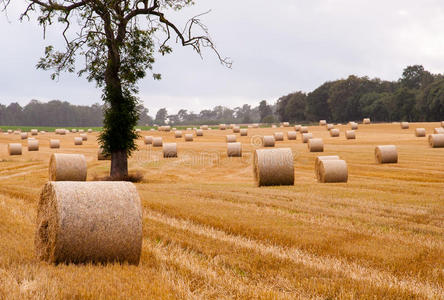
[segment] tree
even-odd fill
[[[28,0],[28,5],[20,19],[30,19],[32,12],[38,12],[38,23],[45,28],[55,23],[61,23],[64,27],[62,34],[66,44],[64,51],[56,51],[53,46],[46,46],[44,57],[40,59],[37,68],[54,71],[51,76],[54,80],[64,71],[75,73],[79,56],[85,65],[76,73],[80,76],[85,75],[89,81],[94,81],[103,90],[102,98],[105,103],[104,128],[99,139],[105,151],[111,154],[111,167],[110,174],[112,178],[125,178],[128,174],[128,165],[127,158],[136,147],[135,140],[138,136],[134,128],[138,120],[137,82],[146,76],[146,70],[151,70],[154,62],[154,52],[157,47],[162,56],[173,51],[167,42],[173,37],[184,46],[191,46],[200,56],[202,48],[208,47],[214,51],[221,62],[227,66],[231,65],[229,60],[221,57],[216,49],[205,25],[201,23],[199,16],[190,19],[182,30],[166,16],[166,12],[173,10],[178,11],[193,4],[192,0],[37,0]],[[6,7],[11,0],[0,0]],[[153,74],[154,79],[161,79],[160,74]],[[77,24],[73,33],[71,24]],[[165,32],[164,39],[158,36]]]
[[[429,84],[434,81],[434,76],[430,72],[426,71],[422,65],[415,65],[413,66],[409,66],[403,70],[402,78],[400,80],[401,84],[408,88],[413,89],[419,89],[423,88]]]
[[[154,119],[155,124],[161,125],[165,125],[166,124],[166,120],[168,115],[166,108],[163,108],[159,109],[156,115],[155,120]]]
[[[259,109],[260,119],[261,122],[265,122],[264,119],[269,116],[272,116],[274,121],[274,119],[271,107],[268,105],[266,100],[262,100],[259,105]],[[268,118],[267,121],[269,121],[272,119]],[[270,123],[272,123],[271,121]]]

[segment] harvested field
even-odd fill
[[[242,157],[227,157],[226,132],[214,128],[192,142],[175,139],[174,132],[142,131],[138,149],[129,160],[130,173],[142,172],[145,180],[136,184],[141,200],[143,212],[143,241],[139,267],[125,264],[91,265],[54,265],[39,261],[35,255],[34,238],[39,192],[48,179],[48,164],[52,153],[84,154],[88,165],[88,180],[107,177],[111,161],[97,161],[97,132],[89,133],[82,146],[74,146],[73,138],[77,134],[55,135],[54,131],[38,136],[39,151],[29,152],[19,134],[0,135],[0,299],[150,299],[155,298],[216,299],[227,298],[298,299],[310,298],[331,299],[383,298],[388,299],[443,299],[444,292],[444,148],[431,148],[426,137],[415,137],[415,128],[425,128],[428,135],[441,124],[437,123],[409,123],[409,129],[402,130],[398,124],[380,124],[360,125],[357,131],[359,139],[347,140],[343,134],[351,126],[345,125],[334,126],[342,132],[340,138],[332,138],[324,126],[309,126],[309,132],[324,141],[324,153],[310,153],[300,140],[285,140],[276,144],[275,148],[291,148],[294,156],[295,186],[256,188],[252,167],[253,151],[261,146],[261,136],[272,135],[277,130],[270,128],[249,128],[249,136],[237,135],[237,141],[242,143]],[[348,183],[318,184],[314,171],[314,160],[319,155],[337,155],[348,163]],[[398,164],[376,164],[374,157],[375,145],[396,145],[399,157]],[[178,158],[163,159],[162,149],[143,143],[145,134],[163,138],[163,143],[178,143]],[[8,156],[8,143],[23,143],[22,156]],[[50,149],[49,139],[60,139],[60,149]],[[279,128],[286,135],[294,127]]]

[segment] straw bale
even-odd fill
[[[254,161],[253,166],[255,181],[258,186],[290,185],[294,185],[294,172],[293,155],[290,148],[280,148],[276,149],[257,149],[254,153]]]
[[[72,154],[52,153],[49,164],[49,181],[86,181],[87,175],[87,165],[86,160],[84,155],[80,154]]]

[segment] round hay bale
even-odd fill
[[[164,131],[169,132],[171,131],[171,126],[169,125],[165,126],[164,127]]]
[[[151,128],[150,131],[157,131],[153,128]]]
[[[276,132],[274,133],[275,141],[284,141],[284,133],[282,132]]]
[[[308,143],[308,140],[313,138],[313,134],[311,133],[303,133],[302,136],[302,143]]]
[[[429,143],[430,147],[435,148],[440,148],[444,147],[444,134],[430,134],[428,138]]]
[[[141,130],[142,129],[138,128],[135,130],[137,133],[141,132]]]
[[[83,140],[82,137],[74,137],[74,145],[81,145],[83,144]]]
[[[248,136],[248,129],[247,129],[243,128],[245,129],[240,129],[240,136]]]
[[[297,138],[297,132],[295,131],[288,131],[287,134],[287,139],[290,140],[296,140]]]
[[[219,127],[220,130],[226,130],[226,124],[220,124]]]
[[[49,167],[49,181],[86,181],[87,175],[87,165],[86,160],[84,155],[80,154],[71,154],[53,153],[50,158]]]
[[[240,127],[239,126],[235,126],[232,128],[233,132],[234,133],[240,133]]]
[[[434,128],[434,134],[444,134],[444,128]]]
[[[391,163],[397,163],[398,161],[398,155],[396,146],[392,145],[386,145],[382,146],[377,146],[375,149],[375,158],[376,162],[380,164]]]
[[[71,129],[72,134],[73,133],[77,133],[77,129]]]
[[[104,149],[101,147],[99,147],[98,152],[98,160],[111,160],[111,154],[105,154]]]
[[[40,131],[41,134],[45,134],[47,132],[45,131]]]
[[[349,123],[351,127],[351,130],[358,130],[358,123],[354,122],[351,122]]]
[[[444,121],[441,121],[441,127],[443,127],[444,129]]]
[[[229,142],[231,143],[227,143],[227,156],[230,157],[242,157],[242,146],[240,142]]]
[[[22,155],[22,145],[19,143],[11,143],[9,144],[8,145],[8,151],[9,155]]]
[[[300,131],[302,126],[300,125],[295,125],[294,127],[295,131],[299,132]]]
[[[153,137],[151,136],[145,136],[144,139],[144,143],[147,145],[151,145],[153,141]]]
[[[28,137],[28,133],[24,132],[23,131],[20,135],[22,140],[25,139],[29,138]]]
[[[184,137],[185,142],[192,142],[193,140],[193,134],[185,134]]]
[[[294,185],[294,172],[293,155],[290,148],[281,148],[277,149],[257,149],[254,153],[254,160],[253,165],[254,175],[257,186],[291,185]]]
[[[197,129],[195,130],[196,136],[203,136],[203,130],[201,129]]]
[[[62,135],[66,135],[67,134],[67,130],[63,129],[60,129],[59,134]]]
[[[127,182],[48,182],[41,191],[37,212],[37,229],[35,235],[35,242],[36,254],[39,259],[51,263],[89,263],[126,262],[137,265],[140,259],[142,244],[142,211],[140,198],[134,184]]]
[[[318,181],[320,180],[320,176],[319,171],[320,162],[323,160],[338,160],[340,159],[339,156],[317,156],[315,160],[315,174]]]
[[[364,118],[363,120],[363,124],[371,124],[371,122],[370,118]]]
[[[7,133],[9,133],[9,134],[13,132],[10,128],[8,131],[7,129]]]
[[[326,126],[327,125],[327,121],[325,120],[320,120],[319,122],[319,126]]]
[[[284,127],[289,127],[290,125],[290,123],[288,122],[283,122],[282,125]]]
[[[163,146],[163,157],[166,158],[174,158],[178,156],[177,153],[177,144],[175,143],[164,143]]]
[[[209,126],[207,125],[203,125],[199,127],[201,128],[200,129],[204,130],[208,130]]]
[[[237,141],[237,139],[236,135],[226,135],[226,142],[229,143],[233,143]]]
[[[50,139],[50,148],[58,148],[56,149],[60,148],[60,140],[56,139]]]
[[[347,140],[348,139],[356,139],[356,134],[354,130],[346,130],[345,135]]]
[[[16,130],[15,129],[14,134],[19,135],[21,134],[21,130]]]
[[[188,128],[185,130],[190,131],[192,130],[192,128]]]
[[[182,131],[175,131],[174,134],[175,134],[175,138],[182,138]]]
[[[273,128],[277,128],[277,126],[273,124],[272,127]]]
[[[326,129],[330,131],[332,129],[334,129],[334,125],[332,124],[327,124],[326,127]]]
[[[415,136],[418,137],[425,137],[426,135],[426,129],[424,128],[416,128],[415,131]]]
[[[310,152],[323,152],[324,150],[323,140],[320,138],[311,138],[313,139],[309,139],[307,145]]]
[[[274,136],[263,136],[262,141],[263,148],[264,147],[274,147],[275,145],[275,140]]]
[[[400,127],[401,125],[401,129],[409,129],[409,123],[407,122],[401,122]]]
[[[162,137],[153,137],[152,142],[153,147],[162,147],[163,143]]]
[[[177,128],[173,127],[175,128],[170,129],[173,131],[177,131]]]
[[[337,159],[332,160],[320,160],[319,167],[319,176],[318,181],[322,183],[326,183],[347,182],[348,180],[348,170],[347,163],[343,160]]]
[[[308,133],[308,127],[306,126],[301,126],[299,132],[302,133]]]
[[[84,130],[83,129],[79,129],[78,132],[80,133],[84,133]]]
[[[88,133],[92,133],[94,131],[92,129],[88,129],[87,131]]]
[[[38,130],[36,129],[31,129],[31,131],[30,131],[32,136],[38,135]]]
[[[253,128],[259,128],[259,124],[257,123],[255,123],[251,126],[253,126]],[[444,125],[443,126],[444,128]]]
[[[39,141],[34,139],[28,139],[28,151],[38,151],[39,149]]]
[[[86,133],[82,133],[81,135],[80,133],[80,137],[82,138],[82,141],[87,141],[88,137]]]
[[[339,129],[336,129],[334,128],[330,130],[330,136],[333,137],[338,137],[340,136],[340,132]]]

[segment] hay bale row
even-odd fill
[[[381,146],[377,146],[375,149],[375,158],[376,162],[380,164],[393,163],[397,163],[398,161],[398,155],[396,146],[392,145],[385,145]]]
[[[177,153],[177,144],[175,143],[164,143],[163,146],[163,157],[166,158],[175,158],[178,156]]]
[[[87,165],[86,160],[84,155],[78,154],[72,154],[52,153],[49,164],[49,181],[85,181],[87,177]]]
[[[253,170],[255,179],[257,186],[290,185],[294,185],[294,170],[293,155],[290,148],[280,148],[278,149],[257,149],[254,153]]]
[[[37,257],[41,260],[51,263],[89,263],[126,262],[137,265],[140,259],[142,244],[142,210],[139,196],[134,184],[127,182],[48,182],[41,191],[37,212],[37,229],[35,235],[35,246]]]
[[[229,142],[231,143],[227,143],[227,156],[230,157],[242,157],[242,146],[240,142]]]
[[[425,137],[426,135],[426,129],[424,128],[416,128],[415,131],[415,136],[418,137]]]
[[[295,131],[288,131],[287,134],[287,139],[290,140],[296,140],[297,138],[297,132]]]
[[[433,134],[429,135],[428,139],[430,147],[435,148],[440,148],[444,147],[444,134]]]
[[[262,139],[262,143],[263,147],[274,147],[275,145],[275,140],[274,136],[263,136]]]
[[[309,139],[307,145],[310,152],[322,152],[324,151],[324,147],[323,140],[320,138],[311,138],[313,139]]]

